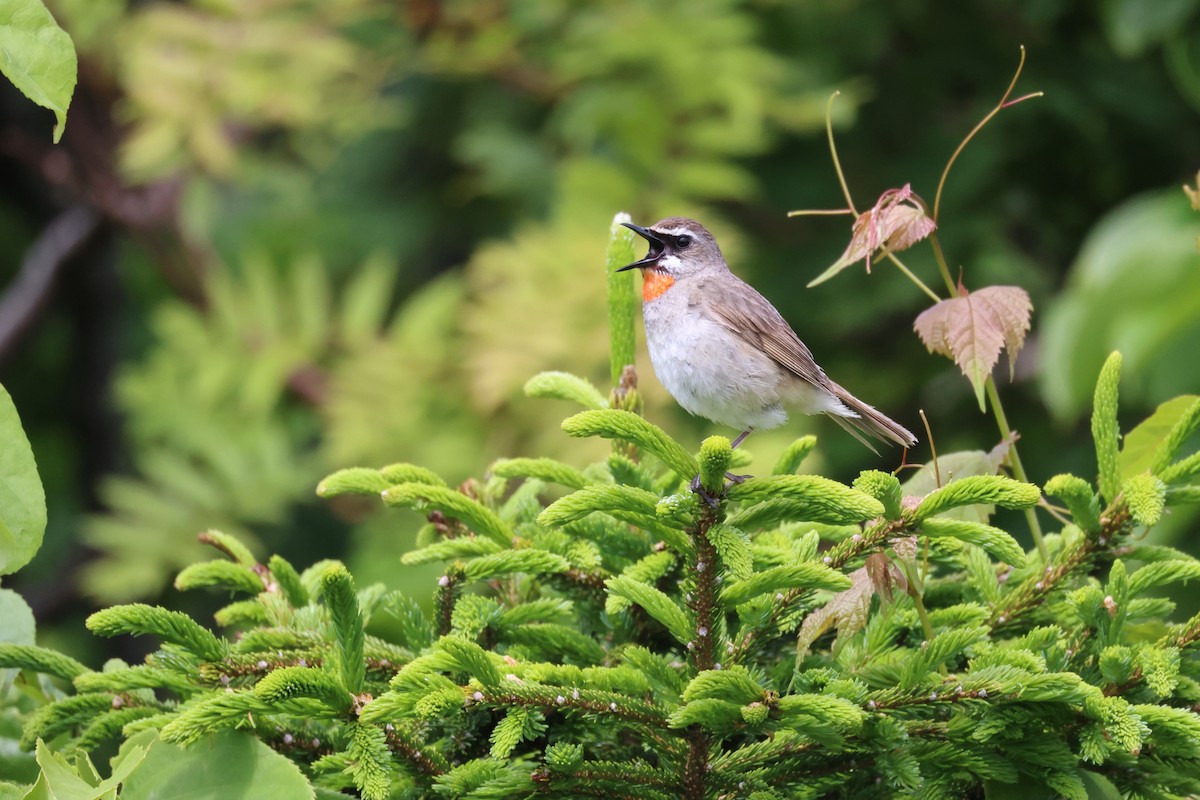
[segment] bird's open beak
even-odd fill
[[[665,248],[665,242],[658,234],[649,229],[632,224],[633,223],[620,223],[649,241],[649,251],[645,258],[618,269],[617,273],[635,268],[642,268],[655,265],[664,252]]]

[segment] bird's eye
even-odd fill
[[[676,238],[675,242],[677,246],[682,249],[688,247],[692,241],[692,237],[688,235],[681,235]]]

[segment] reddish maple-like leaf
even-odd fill
[[[886,190],[871,209],[859,215],[853,223],[851,241],[842,256],[818,277],[809,283],[809,287],[822,283],[846,268],[866,258],[866,269],[870,271],[872,253],[884,246],[895,253],[904,250],[930,235],[936,228],[936,223],[925,212],[923,205],[918,201],[909,184],[905,184],[902,188]]]
[[[805,619],[797,635],[797,657],[802,660],[811,644],[831,627],[836,629],[838,637],[850,636],[863,628],[866,624],[874,587],[865,566],[848,574],[852,582],[851,588],[834,594],[826,604],[810,613]]]
[[[920,314],[914,322],[914,329],[930,351],[948,356],[955,361],[974,387],[981,411],[984,407],[984,387],[1002,351],[1007,349],[1011,375],[1015,359],[1024,342],[1030,323],[1032,304],[1027,293],[1018,286],[994,286],[967,293],[964,289],[961,296],[941,301]]]
[[[908,583],[902,571],[891,560],[886,553],[878,552],[872,554],[866,559],[865,568],[875,592],[880,598],[885,609],[893,601],[897,589],[900,594],[908,593]]]

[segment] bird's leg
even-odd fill
[[[747,475],[737,475],[730,472],[726,472],[725,477],[731,484],[739,484],[743,482],[748,478],[753,476]],[[751,434],[751,429],[746,429],[737,436],[731,443],[731,450],[736,448]]]
[[[689,487],[692,492],[697,494],[712,508],[716,508],[718,504],[718,498],[708,493],[701,485],[701,478],[698,473],[690,482]],[[741,484],[751,475],[737,475],[726,471],[725,477],[729,485]],[[730,449],[736,449],[749,435],[752,429],[746,429],[737,436],[731,443]]]
[[[689,485],[690,490],[697,495],[711,508],[715,509],[718,505],[718,497],[711,494],[701,485],[701,477],[698,473],[691,481]]]

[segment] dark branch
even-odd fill
[[[23,334],[34,321],[49,299],[57,276],[100,228],[102,219],[95,211],[85,206],[74,206],[62,212],[44,229],[27,252],[15,279],[0,298],[0,362],[9,355]]]

